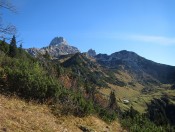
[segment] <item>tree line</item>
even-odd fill
[[[1,41],[0,46],[0,50],[4,52],[5,54],[10,56],[11,57],[16,57],[22,54],[23,52],[22,48],[22,44],[20,44],[19,48],[17,47],[16,38],[14,34],[11,40],[9,45],[6,43],[5,38]]]

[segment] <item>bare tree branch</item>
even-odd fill
[[[0,8],[3,8],[11,11],[12,12],[17,13],[17,11],[14,5],[13,5],[7,0],[0,0]]]
[[[16,34],[17,31],[15,26],[10,24],[5,27],[1,26],[0,27],[0,32],[4,34],[7,34],[12,35]]]
[[[2,14],[0,14],[0,38],[6,38],[4,36],[8,35],[12,35],[16,34],[17,31],[15,26],[11,24],[6,25],[8,24],[3,24]],[[15,7],[16,6],[14,6],[7,0],[0,0],[0,9],[3,8],[8,10],[14,13],[17,13],[17,11]]]

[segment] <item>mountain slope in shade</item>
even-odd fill
[[[26,49],[26,51],[30,54],[35,57],[42,55],[43,55],[47,52],[46,51],[53,57],[57,57],[61,55],[74,54],[81,51],[77,50],[79,49],[73,46],[70,46],[66,40],[62,37],[56,37],[51,41],[49,46],[45,47],[39,49],[33,48]]]
[[[157,63],[146,59],[140,56],[133,52],[128,52],[130,51],[122,50],[124,51],[117,52],[110,55],[103,54],[99,54],[96,56],[95,57],[98,63],[105,67],[109,69],[118,69],[123,70],[121,69],[128,71],[128,73],[133,75],[138,81],[150,82],[151,81],[155,83],[160,83],[158,82],[165,83],[174,83],[175,81],[175,67],[167,65]]]

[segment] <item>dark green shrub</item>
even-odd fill
[[[37,62],[25,61],[24,60],[6,57],[1,61],[1,66],[3,67],[3,71],[6,76],[6,86],[3,90],[5,91],[3,92],[9,92],[14,93],[20,96],[28,99],[30,98],[34,99],[43,100],[47,98],[54,98],[60,90],[60,86],[57,80],[56,80],[52,77],[47,75],[46,73],[47,73]]]

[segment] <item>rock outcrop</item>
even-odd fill
[[[91,49],[89,49],[87,53],[89,56],[94,57],[96,56],[96,54],[95,50]]]
[[[56,37],[51,41],[49,46],[38,49],[36,48],[30,48],[25,50],[30,54],[35,57],[38,57],[39,55],[43,55],[47,52],[46,51],[51,55],[49,56],[55,57],[59,57],[61,55],[74,54],[81,51],[77,50],[79,49],[73,46],[70,46],[66,40],[62,37]]]

